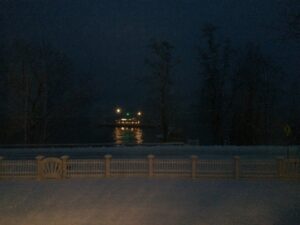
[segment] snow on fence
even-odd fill
[[[36,160],[4,160],[0,158],[0,176],[1,178],[10,177],[26,177],[33,178],[37,176],[37,165]]]
[[[300,159],[290,159],[286,160],[281,160],[280,164],[279,162],[280,167],[279,170],[279,174],[282,176],[288,176],[293,177],[300,178]]]
[[[112,159],[110,163],[110,174],[106,174],[107,176],[111,175],[112,176],[147,176],[148,172],[148,164],[146,159]]]
[[[71,160],[67,160],[66,165],[67,177],[104,177],[104,160],[102,159],[97,160],[93,159],[69,159]]]
[[[60,158],[38,156],[35,160],[6,160],[0,156],[0,178],[15,178],[19,177],[44,179],[49,178],[97,177],[137,176],[162,177],[183,177],[200,178],[204,177],[213,178],[219,177],[226,178],[233,178],[237,179],[242,178],[300,178],[300,159],[284,159],[280,158],[272,160],[250,160],[248,159],[242,160],[237,156],[232,159],[223,160],[209,159],[201,160],[197,156],[193,156],[189,159],[161,159],[151,155],[143,159],[114,159],[111,155],[107,155],[102,159],[69,159],[68,155]]]
[[[173,176],[190,177],[192,169],[191,168],[191,160],[185,159],[157,159],[153,161],[153,175],[158,176]]]
[[[240,165],[241,167],[240,169],[241,173],[241,177],[247,177],[245,178],[252,177],[276,177],[278,173],[276,160],[254,160],[256,161],[250,160],[243,160]]]
[[[229,178],[234,176],[235,172],[235,167],[234,160],[197,160],[196,176],[199,177],[220,177]]]

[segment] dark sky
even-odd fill
[[[136,83],[136,78],[144,75],[147,71],[144,64],[144,60],[147,55],[147,45],[151,38],[170,40],[176,48],[175,54],[182,59],[182,63],[177,67],[176,76],[177,85],[185,96],[192,95],[196,87],[194,79],[197,75],[196,56],[196,47],[199,43],[200,29],[202,25],[208,22],[216,24],[220,29],[220,37],[230,38],[234,45],[238,46],[250,41],[259,43],[266,52],[276,60],[290,73],[296,75],[297,67],[296,60],[297,50],[292,43],[284,43],[280,41],[279,33],[274,27],[280,26],[282,18],[280,6],[276,0],[99,0],[95,1],[83,0],[28,0],[24,1],[8,0],[1,0],[1,28],[4,32],[2,38],[6,39],[20,38],[37,41],[45,40],[71,57],[80,71],[96,74],[103,99],[109,99],[110,104],[125,104],[129,102],[139,105],[143,100],[143,89]],[[141,94],[132,98],[133,93]]]

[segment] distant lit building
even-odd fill
[[[128,127],[128,126],[131,127],[135,127],[140,126],[141,122],[139,119],[133,117],[131,118],[121,118],[116,120],[116,124],[117,126]]]
[[[117,107],[115,111],[119,118],[115,121],[116,126],[121,127],[140,127],[141,125],[141,120],[143,113],[140,111],[138,111],[133,117],[132,115],[134,114],[128,113],[128,112],[124,114],[122,109],[119,107]]]

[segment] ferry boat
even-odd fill
[[[142,117],[142,113],[143,112],[139,111],[135,113],[131,113],[127,112],[124,114],[121,108],[116,108],[116,114],[118,115],[118,119],[115,120],[115,126],[120,127],[139,127],[142,125],[141,121]]]
[[[127,126],[132,127],[139,127],[141,125],[141,121],[138,119],[133,117],[131,118],[121,118],[116,120],[116,126],[129,127]]]

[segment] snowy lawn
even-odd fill
[[[228,146],[211,146],[173,145],[168,144],[164,145],[144,146],[135,145],[137,146],[93,147],[69,147],[35,148],[4,148],[0,147],[0,156],[4,156],[4,159],[33,159],[38,155],[59,157],[64,155],[68,155],[72,158],[82,159],[87,158],[98,159],[103,158],[105,154],[111,154],[115,158],[146,158],[148,154],[153,154],[158,157],[177,158],[175,157],[184,158],[190,158],[191,155],[197,155],[201,158],[211,158],[215,159],[222,158],[231,158],[237,155],[242,157],[240,158],[255,159],[276,159],[276,157],[287,157],[287,153],[292,158],[300,158],[300,146]]]
[[[109,179],[81,179],[36,181],[32,180],[0,180],[0,225],[7,225],[105,225],[212,225],[300,225],[300,182],[293,181],[259,180],[199,180],[144,178],[111,178]]]

